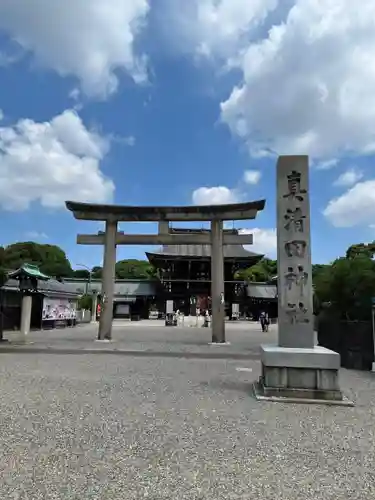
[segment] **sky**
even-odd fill
[[[253,221],[238,221],[228,225],[254,233],[252,250],[274,258],[276,253],[276,156],[283,154],[309,154],[312,243],[312,262],[325,263],[345,254],[348,245],[375,240],[375,0],[362,0],[359,8],[353,0],[122,0],[0,0],[0,245],[7,245],[17,241],[34,241],[59,245],[66,251],[73,267],[102,265],[102,248],[76,245],[76,233],[95,233],[103,227],[97,222],[76,221],[65,207],[65,200],[133,205],[179,205],[238,202],[266,199],[266,209]],[[156,247],[118,247],[118,258],[145,258],[144,253]],[[121,231],[133,233],[153,233],[157,225],[149,223],[120,224]]]

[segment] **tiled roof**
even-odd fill
[[[139,280],[120,280],[115,282],[115,287],[114,292],[115,296],[152,296],[156,294],[155,286],[155,282],[144,280],[145,281]],[[78,281],[70,280],[63,283],[70,290],[79,294],[84,294],[87,288],[89,294],[93,292],[99,294],[101,291],[102,286],[101,281],[93,281],[89,283],[87,281],[77,280]]]
[[[38,266],[31,264],[24,263],[19,269],[18,269],[9,273],[9,277],[11,278],[16,277],[23,273],[27,274],[29,277],[36,278],[39,280],[48,280],[51,278],[39,270]]]
[[[247,286],[247,295],[250,297],[268,299],[277,299],[277,287],[274,285],[265,284],[261,283],[249,283]]]
[[[154,258],[159,258],[163,256],[171,258],[182,257],[192,257],[211,258],[211,245],[164,245],[159,251],[152,253],[153,252],[146,253],[147,257],[152,260]],[[231,259],[246,259],[258,261],[264,256],[247,250],[241,245],[224,245],[223,250],[224,258]],[[194,229],[175,229],[171,228],[169,233],[180,234],[189,232],[192,233],[206,233],[210,231],[205,229],[200,230]],[[238,234],[238,230],[224,230],[224,233],[229,234]]]
[[[74,297],[82,294],[74,290],[69,287],[66,283],[62,283],[52,279],[47,280],[38,280],[38,291],[44,294],[52,293],[53,294],[61,294],[62,296],[67,295]],[[6,290],[19,290],[19,280],[10,278],[6,283],[3,288]]]

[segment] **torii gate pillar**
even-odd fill
[[[223,221],[219,219],[211,220],[211,277],[212,331],[212,343],[225,343],[225,311],[224,288],[224,267],[223,244]]]
[[[111,340],[114,300],[115,269],[116,261],[116,247],[117,221],[106,221],[104,253],[102,284],[102,309],[99,321],[99,325],[98,340]]]

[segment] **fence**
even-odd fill
[[[372,327],[371,321],[341,321],[328,318],[323,318],[318,320],[318,341],[320,345],[339,353],[341,357],[341,366],[349,369],[366,370],[371,370],[372,364],[374,360],[374,349]]]

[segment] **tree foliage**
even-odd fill
[[[91,271],[92,273],[92,277],[96,279],[101,279],[102,277],[102,267],[98,266],[94,266]]]
[[[155,269],[148,261],[144,260],[130,259],[125,260],[117,261],[115,269],[116,278],[121,279],[150,279],[156,276],[156,271]]]
[[[90,310],[92,309],[93,299],[91,295],[84,295],[79,298],[78,303],[77,305],[79,310]]]
[[[19,242],[8,246],[4,248],[0,246],[0,268],[12,270],[17,269],[26,263],[37,265],[42,272],[50,276],[61,278],[67,277],[81,279],[90,279],[90,272],[86,269],[79,269],[73,270],[69,261],[64,251],[59,247],[55,245],[45,244],[41,244],[33,242]],[[156,270],[147,260],[128,259],[116,262],[116,278],[121,279],[153,279],[156,275]],[[94,266],[91,271],[91,277],[94,279],[101,279],[102,275],[102,267],[98,266]]]
[[[277,275],[277,261],[265,258],[264,258],[256,264],[246,269],[237,272],[235,278],[241,280],[255,282],[266,282],[270,280]]]
[[[371,312],[372,297],[375,297],[375,265],[372,259],[365,254],[360,253],[350,258],[340,258],[334,261],[331,265],[327,266],[315,277],[314,284],[316,298],[319,306],[325,303],[329,305],[330,312],[343,319],[356,320],[369,319]]]
[[[90,277],[90,273],[88,270],[84,269],[78,269],[72,271],[72,277],[79,279],[89,279]]]
[[[369,258],[373,258],[375,253],[375,240],[374,242],[366,244],[364,243],[354,244],[349,247],[346,252],[346,257],[347,259],[351,259],[360,256],[368,257]]]
[[[33,242],[19,242],[5,247],[3,257],[3,264],[6,269],[16,269],[27,263],[38,265],[40,271],[50,276],[59,277],[65,277],[72,276],[72,270],[71,265],[64,251],[59,247],[55,245],[45,244],[40,244]]]

